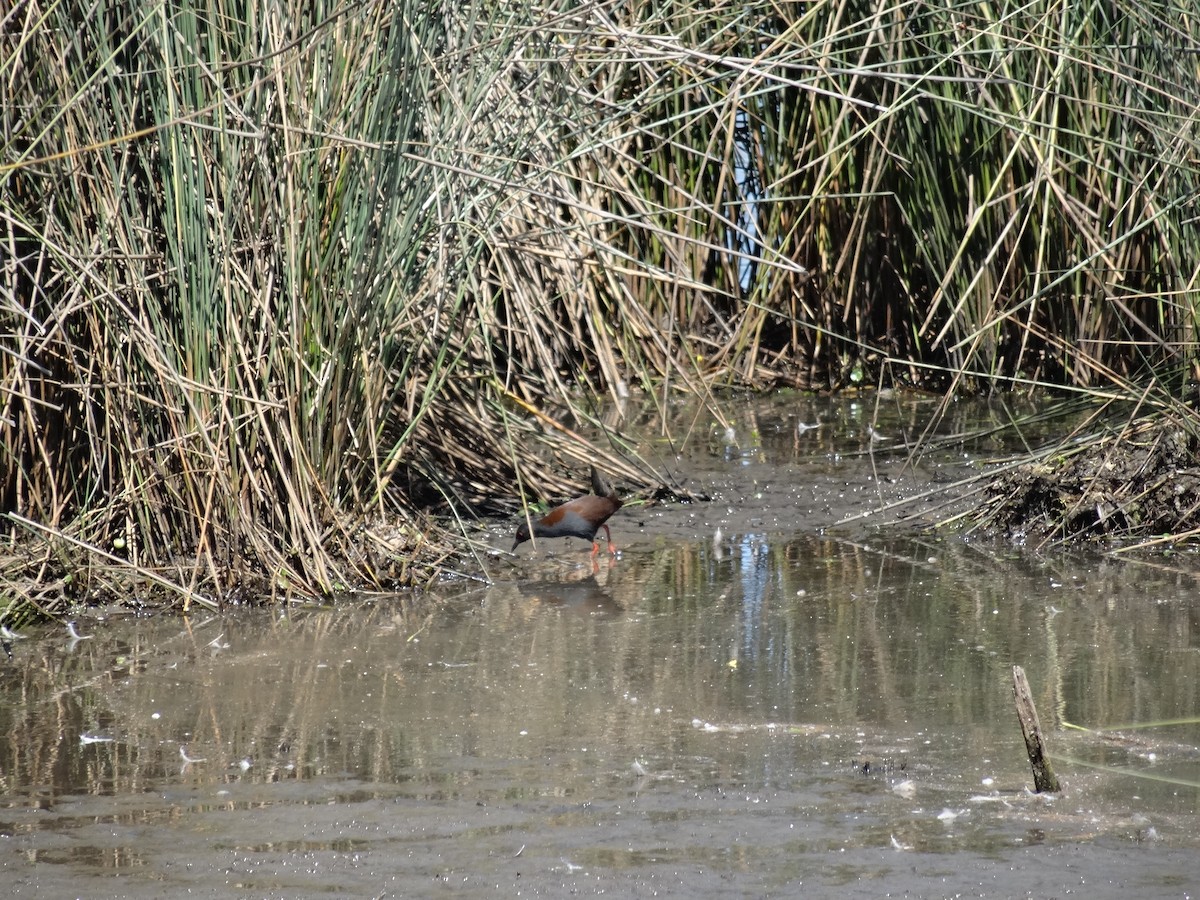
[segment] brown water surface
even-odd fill
[[[491,586],[451,586],[439,596],[214,616],[81,619],[79,642],[57,627],[29,633],[0,665],[0,868],[6,895],[57,897],[417,897],[434,896],[1190,897],[1200,883],[1200,730],[1195,723],[1139,728],[1200,714],[1200,606],[1193,578],[1165,565],[1126,564],[1090,556],[1048,556],[872,525],[874,517],[833,529],[835,521],[968,474],[1001,448],[990,436],[951,446],[912,469],[892,445],[919,430],[930,404],[903,400],[878,412],[862,402],[782,398],[743,405],[729,428],[705,423],[681,450],[647,440],[646,450],[714,496],[711,503],[622,509],[611,523],[621,556],[592,562],[582,541],[547,541],[487,559]],[[1066,788],[1060,796],[1035,797],[1010,694],[1013,664],[1027,671]],[[512,524],[493,528],[492,544],[508,549]]]

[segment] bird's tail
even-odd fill
[[[591,467],[591,481],[593,493],[598,496],[614,499],[618,499],[615,490],[602,474],[601,474],[593,464]]]

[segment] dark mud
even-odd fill
[[[1108,433],[1090,436],[995,478],[980,517],[980,531],[1037,543],[1084,541],[1127,544],[1151,539],[1157,545],[1178,543],[1200,533],[1200,469],[1197,465],[1200,442],[1182,421],[1172,416],[1115,425]]]

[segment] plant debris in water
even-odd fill
[[[981,518],[984,528],[1020,539],[1044,541],[1143,539],[1168,533],[1180,537],[1200,533],[1200,467],[1195,466],[1200,442],[1179,417],[1169,416],[1161,419],[1130,422],[1125,428],[1093,438],[1005,473],[992,484]]]

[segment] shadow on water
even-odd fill
[[[622,510],[612,523],[621,556],[592,560],[583,541],[545,541],[516,560],[497,556],[492,586],[419,602],[401,599],[353,608],[240,613],[188,620],[112,618],[79,642],[54,629],[18,641],[0,672],[0,816],[5,878],[15,894],[104,896],[423,896],[440,887],[462,895],[873,896],[1187,896],[1200,880],[1197,723],[1135,730],[1135,725],[1194,717],[1200,708],[1200,609],[1191,577],[1089,557],[1038,557],[913,533],[825,528],[883,491],[920,490],[937,472],[972,464],[960,449],[916,472],[899,459],[799,453],[773,442],[814,437],[790,424],[808,411],[754,410],[757,438],[737,450],[723,431],[705,452],[679,459],[715,495],[712,504]],[[1009,688],[1013,664],[1026,668],[1067,789],[1057,798],[1034,797]],[[1097,735],[1066,726],[1122,729]]]

